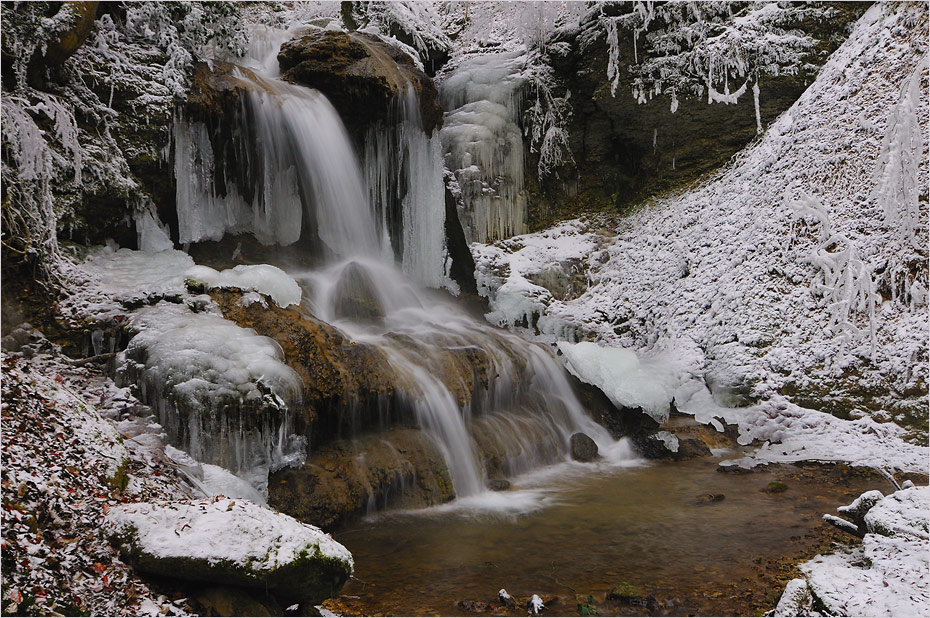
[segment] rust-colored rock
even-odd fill
[[[30,60],[28,73],[30,83],[36,87],[41,87],[44,71],[59,67],[85,43],[93,27],[97,12],[99,2],[80,2],[68,1],[62,3],[57,16],[66,17],[69,25],[61,29],[55,37],[43,42],[34,55]]]
[[[344,122],[353,130],[363,129],[378,120],[393,121],[395,98],[403,93],[408,84],[413,87],[419,97],[422,128],[429,134],[442,125],[442,111],[435,86],[430,78],[415,66],[413,60],[403,51],[373,36],[357,32],[319,31],[300,36],[283,44],[277,57],[285,80],[319,89],[326,95],[341,114]]]
[[[423,432],[412,429],[397,429],[380,434],[367,436],[351,441],[339,441],[316,451],[305,465],[299,468],[287,468],[273,475],[269,482],[269,503],[277,509],[306,522],[326,528],[331,528],[357,516],[365,514],[369,506],[420,508],[449,501],[455,497],[450,476],[444,460],[432,440]]]

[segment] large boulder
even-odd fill
[[[221,498],[209,500],[193,500],[159,503],[138,503],[119,506],[110,510],[104,524],[123,558],[140,571],[171,578],[247,587],[270,592],[282,603],[316,604],[337,594],[353,571],[354,563],[348,550],[318,529],[248,501]]]
[[[282,45],[277,58],[285,80],[319,89],[326,95],[337,109],[350,130],[359,131],[378,121],[393,121],[394,100],[404,93],[408,85],[413,87],[419,99],[422,125],[428,135],[442,125],[442,111],[435,86],[430,78],[414,64],[414,60],[403,50],[387,43],[374,36],[358,32],[348,33],[337,31],[315,31],[293,39]]]

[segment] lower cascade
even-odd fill
[[[204,463],[223,465],[250,483],[283,510],[314,523],[332,525],[345,516],[387,506],[423,506],[478,494],[512,476],[569,458],[571,436],[582,432],[594,440],[599,450],[623,458],[631,455],[583,411],[565,374],[547,350],[473,317],[443,293],[420,286],[459,291],[449,275],[440,133],[423,131],[416,90],[408,83],[393,100],[391,115],[368,128],[360,158],[336,110],[321,92],[235,67],[229,74],[239,85],[239,104],[219,118],[192,117],[181,111],[175,117],[174,144],[179,234],[183,244],[219,241],[228,235],[250,234],[265,246],[279,245],[273,254],[301,287],[300,303],[283,310],[248,297],[222,299],[213,294],[225,318],[258,331],[251,344],[269,359],[262,371],[253,371],[239,349],[197,367],[209,367],[201,379],[221,383],[227,370],[248,374],[252,390],[229,386],[190,393],[171,382],[173,349],[157,336],[138,335],[128,350],[123,381],[141,384],[142,399],[156,408],[170,440]],[[228,277],[223,285],[249,289]],[[244,240],[237,245],[233,261],[240,258]],[[312,342],[314,352],[299,352]]]

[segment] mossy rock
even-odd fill
[[[270,593],[282,604],[307,603],[314,605],[337,594],[352,573],[354,564],[348,551],[318,529],[245,500],[215,499],[132,504],[113,507],[106,517],[105,526],[113,544],[119,548],[122,557],[140,571],[170,578],[242,587]]]

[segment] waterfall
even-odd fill
[[[458,497],[483,492],[491,475],[511,475],[567,458],[570,434],[583,430],[605,449],[612,441],[606,431],[584,414],[561,370],[546,349],[466,315],[461,309],[421,286],[449,287],[441,145],[450,140],[452,156],[464,166],[481,166],[468,197],[474,212],[469,229],[481,240],[523,231],[522,142],[516,122],[520,81],[514,74],[523,57],[502,53],[491,68],[480,65],[481,87],[461,86],[450,77],[444,94],[460,107],[441,134],[427,135],[422,128],[416,91],[408,84],[396,99],[394,120],[369,129],[363,150],[364,173],[338,113],[321,93],[243,69],[232,72],[242,85],[241,107],[224,120],[234,122],[231,142],[217,141],[203,121],[177,117],[174,130],[178,217],[181,243],[220,239],[224,234],[248,232],[265,244],[320,246],[321,263],[294,275],[306,289],[303,304],[315,317],[341,330],[349,341],[379,348],[396,387],[396,398],[441,453]],[[252,66],[270,73],[271,51],[284,37],[268,32],[256,45]],[[375,310],[364,316],[354,313],[347,297]],[[491,125],[479,141],[470,140],[482,122]],[[466,126],[466,116],[480,112],[476,124]],[[495,177],[493,192],[479,189]],[[367,503],[377,504],[378,496],[367,496]]]
[[[252,122],[247,135],[238,136],[247,143],[236,145],[237,155],[246,160],[242,167],[245,177],[218,177],[220,169],[205,123],[176,118],[174,130],[179,236],[180,243],[221,239],[225,233],[251,232],[264,244],[290,245],[297,241],[308,225],[333,256],[378,255],[382,249],[382,235],[378,232],[352,145],[337,112],[323,95],[317,91],[238,71],[233,75],[247,85],[243,118]],[[243,195],[244,189],[253,195],[250,204]]]

